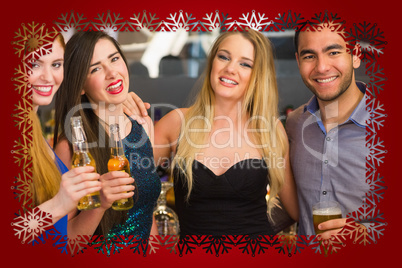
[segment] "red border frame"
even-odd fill
[[[30,267],[67,266],[78,264],[94,265],[102,267],[108,265],[155,265],[165,263],[169,266],[180,267],[184,265],[218,267],[225,265],[268,265],[277,264],[286,266],[290,265],[307,266],[321,262],[328,267],[343,265],[350,267],[357,265],[373,266],[386,265],[398,259],[399,235],[398,222],[399,217],[390,210],[398,204],[399,175],[396,171],[400,158],[398,153],[402,143],[398,141],[396,124],[400,122],[398,115],[398,101],[402,96],[401,90],[397,87],[395,78],[399,65],[397,61],[399,54],[396,47],[401,39],[396,24],[397,13],[392,8],[391,1],[369,3],[365,2],[359,3],[342,0],[331,3],[327,6],[323,3],[307,3],[310,1],[298,1],[293,4],[287,3],[272,3],[265,1],[256,1],[249,5],[232,1],[219,2],[209,1],[195,2],[176,1],[172,3],[157,1],[150,3],[141,3],[130,1],[120,1],[116,4],[111,2],[93,3],[73,0],[63,4],[46,0],[38,2],[16,2],[6,9],[1,19],[3,27],[2,50],[4,54],[2,68],[5,85],[3,90],[4,98],[1,105],[5,135],[2,150],[2,170],[4,170],[1,200],[4,205],[2,225],[2,251],[8,263],[12,262],[19,266],[25,265]],[[387,226],[383,236],[378,239],[377,244],[365,245],[348,245],[338,253],[326,257],[309,251],[304,251],[291,257],[281,255],[274,251],[253,256],[247,254],[231,253],[217,257],[199,250],[181,257],[163,251],[144,257],[125,251],[115,256],[106,257],[106,255],[86,252],[73,257],[58,253],[49,242],[44,245],[32,247],[21,243],[15,236],[10,224],[16,210],[13,193],[10,189],[14,177],[20,172],[10,155],[15,139],[19,134],[11,115],[19,96],[14,90],[12,79],[17,62],[11,43],[14,39],[15,31],[21,27],[21,23],[42,22],[50,26],[57,16],[72,10],[83,14],[88,18],[93,18],[98,14],[110,11],[120,13],[122,17],[127,18],[131,15],[145,10],[162,18],[181,10],[192,13],[196,18],[217,10],[230,14],[232,18],[239,17],[243,14],[255,10],[260,13],[273,14],[283,13],[289,10],[302,14],[306,19],[317,13],[325,11],[336,13],[348,22],[358,23],[366,21],[377,24],[384,33],[387,44],[381,63],[387,78],[384,89],[379,98],[388,116],[384,127],[379,133],[388,151],[384,163],[379,169],[387,187],[384,199],[378,206],[386,218]]]

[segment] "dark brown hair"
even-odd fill
[[[105,130],[99,122],[99,118],[95,113],[86,95],[80,95],[86,81],[95,46],[100,39],[106,39],[112,42],[123,59],[127,67],[127,62],[121,50],[117,41],[106,33],[98,31],[83,31],[73,35],[66,45],[64,57],[64,78],[59,90],[56,94],[55,98],[55,126],[54,143],[56,147],[59,140],[67,139],[70,147],[70,152],[73,152],[71,141],[70,120],[72,116],[80,115],[82,119],[83,125],[89,145],[89,150],[96,163],[97,173],[102,174],[107,173],[107,163],[110,156],[109,145],[109,137]],[[106,235],[115,224],[123,223],[127,218],[127,211],[116,211],[112,209],[108,209],[105,213],[95,233],[97,235]]]

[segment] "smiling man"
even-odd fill
[[[355,81],[354,69],[360,67],[360,58],[348,50],[347,44],[341,35],[323,24],[310,31],[300,31],[296,33],[295,38],[296,58],[301,76],[305,84],[314,95],[309,101],[290,114],[287,120],[286,126],[290,143],[290,159],[297,187],[300,211],[298,235],[315,235],[312,213],[312,207],[315,203],[323,201],[337,201],[342,207],[342,218],[321,223],[318,228],[324,232],[320,235],[325,239],[338,232],[345,226],[347,214],[356,210],[363,205],[364,198],[369,189],[365,179],[365,162],[369,152],[365,145],[365,134],[366,122],[370,115],[366,110],[366,87],[363,83]]]

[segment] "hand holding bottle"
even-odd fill
[[[135,187],[133,186],[134,180],[128,173],[121,171],[111,171],[100,176],[100,180],[102,185],[101,194],[101,207],[105,209],[110,208],[115,201],[122,199],[127,199],[133,196]]]
[[[101,189],[101,182],[98,180],[100,176],[98,173],[94,173],[95,168],[91,166],[86,166],[84,167],[78,167],[70,170],[62,175],[60,184],[60,188],[58,192],[53,199],[59,208],[63,210],[61,214],[65,215],[76,208],[78,203],[81,198],[89,194],[95,193]]]
[[[110,150],[110,158],[108,162],[108,172],[117,171],[121,171],[131,175],[130,169],[130,165],[128,160],[126,157],[124,152],[122,140],[120,136],[120,129],[119,124],[110,124],[110,134],[112,138]],[[116,200],[112,205],[113,210],[127,210],[132,208],[134,204],[134,199],[131,197],[127,198],[123,198]]]
[[[71,121],[73,144],[73,151],[74,151],[72,159],[72,168],[82,167],[86,166],[90,166],[94,167],[94,172],[96,172],[96,164],[92,156],[89,151],[86,137],[82,122],[81,116],[71,117]],[[85,196],[80,200],[79,200],[77,208],[80,210],[88,210],[100,207],[100,196],[99,192],[95,192]]]

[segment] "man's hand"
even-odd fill
[[[346,218],[343,218],[339,219],[335,219],[324,222],[319,224],[318,227],[319,230],[323,231],[323,233],[318,234],[321,238],[323,240],[331,238],[331,236],[335,235],[342,230],[342,229],[346,224]]]

